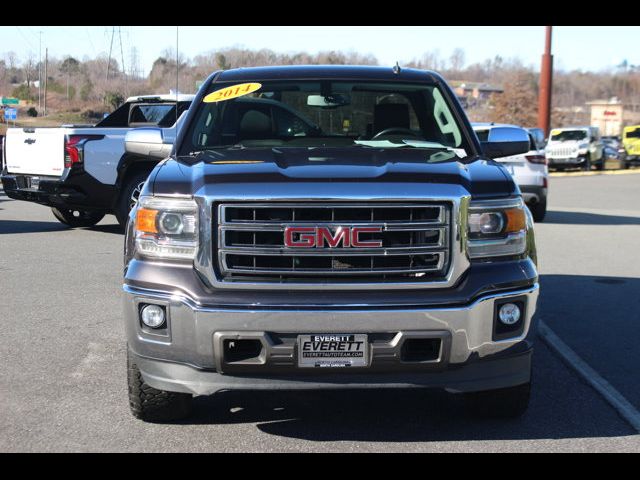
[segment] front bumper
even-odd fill
[[[586,155],[580,155],[573,157],[569,157],[555,158],[547,155],[548,166],[552,167],[567,166],[565,167],[579,166],[583,165],[586,161]]]
[[[157,292],[125,285],[124,307],[129,348],[146,383],[157,389],[205,395],[224,389],[286,389],[400,387],[418,386],[443,388],[455,392],[486,390],[529,382],[533,324],[538,292],[537,283],[518,290],[484,295],[466,305],[443,307],[328,309],[256,308],[239,309],[199,306],[184,295]],[[365,333],[369,335],[369,363],[368,367],[343,369],[305,369],[297,367],[297,335],[310,333]],[[526,306],[521,328],[510,337],[497,340],[494,325],[496,303],[510,299],[521,301]],[[225,360],[221,347],[223,338],[260,339],[264,348],[259,360],[234,364]],[[439,356],[433,362],[403,362],[400,352],[404,339],[432,337],[441,339]],[[165,306],[168,318],[168,328],[163,336],[141,327],[138,308],[142,302]]]

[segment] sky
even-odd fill
[[[178,28],[180,53],[190,58],[202,53],[225,47],[242,46],[254,49],[268,48],[278,52],[306,51],[310,53],[326,50],[355,51],[362,54],[373,54],[381,64],[394,65],[396,61],[403,63],[422,56],[424,52],[437,50],[442,58],[447,58],[456,47],[465,50],[465,61],[467,65],[500,55],[505,59],[517,57],[527,66],[539,67],[544,44],[544,26],[487,27],[453,26],[424,27],[310,26],[251,27],[243,26],[184,26]],[[42,56],[47,46],[50,56],[60,58],[70,55],[80,59],[109,53],[112,30],[116,28],[112,54],[120,64],[122,55],[128,69],[131,47],[137,47],[143,75],[148,73],[154,60],[167,48],[176,48],[176,26],[121,26],[69,26],[1,26],[0,31],[0,59],[6,52],[13,51],[23,60],[30,52],[38,58],[40,34],[42,30]],[[618,65],[625,59],[632,65],[640,65],[640,27],[598,27],[560,26],[553,29],[554,68],[564,70],[598,71]],[[120,36],[122,40],[122,53],[120,47]]]

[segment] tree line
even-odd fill
[[[148,75],[141,75],[139,70],[120,65],[118,61],[103,54],[93,58],[77,59],[73,57],[49,58],[47,65],[47,89],[53,99],[50,103],[51,109],[102,111],[113,109],[129,95],[166,93],[178,85],[181,92],[195,92],[197,81],[202,81],[212,72],[219,69],[268,65],[335,64],[380,65],[376,56],[356,52],[324,51],[313,54],[305,52],[277,52],[267,49],[255,50],[234,46],[211,51],[189,58],[168,48],[154,61]],[[506,59],[498,56],[474,63],[467,63],[464,50],[456,48],[446,57],[435,49],[400,66],[436,70],[447,79],[486,83],[502,87],[505,93],[493,97],[484,110],[469,112],[473,120],[489,120],[534,125],[537,114],[538,79],[537,66],[525,65],[517,58]],[[555,70],[553,88],[554,125],[559,126],[574,119],[562,112],[591,100],[617,97],[626,103],[640,105],[640,67],[624,62],[616,67],[593,72]],[[39,61],[31,55],[21,59],[13,52],[6,52],[0,60],[0,95],[13,95],[26,100],[37,101],[37,91],[33,82],[38,79]]]

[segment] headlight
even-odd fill
[[[198,216],[197,204],[192,199],[179,199],[156,197],[140,197],[135,217],[135,243],[137,252],[144,256],[160,258],[194,259],[198,245]]]
[[[578,146],[579,149],[587,149],[589,146],[589,144],[587,143],[583,143]]]
[[[516,199],[483,201],[472,202],[469,209],[468,230],[468,256],[473,259],[491,257],[520,255],[526,251],[527,245],[526,233],[527,225],[525,206],[520,198]]]

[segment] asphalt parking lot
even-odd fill
[[[0,192],[0,324],[3,333],[0,345],[0,451],[386,451],[640,451],[640,435],[602,396],[540,340],[534,355],[534,391],[529,411],[519,420],[478,420],[463,413],[459,400],[446,393],[415,390],[383,391],[243,393],[229,392],[196,400],[196,414],[185,423],[169,425],[146,424],[131,417],[127,406],[124,333],[120,299],[123,237],[111,215],[93,229],[68,230],[56,221],[47,207],[10,200]],[[536,225],[542,286],[538,312],[544,323],[630,403],[640,411],[640,294],[640,175],[632,174],[555,177],[550,180],[550,210],[544,223]]]

